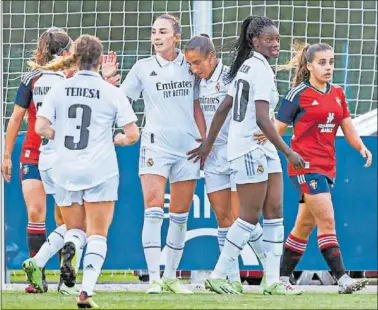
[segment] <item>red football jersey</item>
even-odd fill
[[[27,74],[22,78],[21,83],[17,92],[15,100],[15,104],[20,106],[28,110],[27,126],[27,130],[21,153],[20,160],[21,163],[27,163],[38,164],[40,151],[39,152],[39,148],[41,143],[41,138],[35,131],[35,127],[37,108],[37,104],[33,100],[33,93],[34,85],[40,76],[41,76],[42,72],[38,70],[33,70]]]
[[[350,116],[348,105],[344,91],[339,85],[327,84],[326,92],[321,92],[306,82],[303,82],[295,87],[290,89],[281,102],[277,117],[278,120],[287,124],[293,124],[293,136],[291,140],[291,144],[292,150],[298,153],[306,162],[306,168],[301,170],[295,170],[291,164],[288,165],[289,171],[289,176],[294,176],[309,173],[318,173],[335,179],[336,174],[335,137],[338,129],[342,120]]]

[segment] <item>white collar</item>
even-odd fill
[[[222,60],[219,59],[218,64],[217,64],[215,69],[210,78],[206,80],[207,79],[201,79],[201,85],[207,85],[208,82],[217,82],[221,77],[224,67]]]
[[[183,53],[178,49],[176,49],[177,56],[173,61],[169,61],[161,57],[157,52],[156,56],[155,54],[156,60],[160,66],[161,67],[163,67],[169,64],[169,63],[173,63],[178,65],[181,66],[184,62],[185,61]]]
[[[75,76],[82,75],[89,76],[100,77],[101,79],[101,75],[97,72],[96,72],[89,70],[81,70],[77,71],[74,75]]]

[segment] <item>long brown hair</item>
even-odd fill
[[[103,50],[103,46],[99,38],[91,35],[82,35],[78,38],[77,38],[71,48],[71,54],[67,56],[63,57],[64,56],[59,57],[47,64],[38,67],[45,70],[60,71],[70,69],[74,67],[84,70],[89,70],[99,65],[100,60]]]
[[[52,27],[43,32],[38,41],[38,45],[36,49],[33,53],[33,59],[27,63],[31,71],[39,66],[42,66],[53,60],[55,56],[59,56],[64,50],[68,50],[72,42],[71,38],[68,35],[62,28]]]
[[[305,81],[308,81],[310,78],[310,72],[307,68],[307,63],[311,63],[314,59],[316,52],[334,49],[329,45],[325,43],[320,43],[309,45],[311,44],[306,44],[295,42],[293,46],[294,56],[287,64],[278,66],[276,71],[290,70],[295,68],[296,69],[293,81],[292,87],[294,87]]]

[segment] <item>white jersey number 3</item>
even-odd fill
[[[68,110],[68,118],[77,118],[77,111],[80,107],[82,110],[82,114],[81,125],[75,128],[80,129],[80,137],[78,142],[74,142],[74,136],[65,136],[65,141],[64,143],[66,148],[72,150],[81,150],[85,149],[88,145],[89,137],[89,132],[88,127],[90,127],[92,110],[88,105],[82,104],[73,104]]]

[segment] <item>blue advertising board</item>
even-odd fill
[[[363,167],[364,161],[358,153],[350,147],[344,137],[337,137],[336,145],[337,151],[337,175],[336,186],[333,194],[338,238],[347,270],[377,270],[377,137],[365,137],[364,142],[373,154],[373,166],[368,169]],[[116,204],[114,217],[108,238],[108,253],[103,269],[146,269],[141,238],[144,211],[142,193],[138,173],[139,143],[131,147],[117,147],[117,153],[121,174],[119,192],[119,200]],[[203,178],[198,181],[189,217],[187,242],[179,269],[190,270],[213,269],[219,254],[217,239],[217,225],[215,216],[205,194]],[[26,236],[27,216],[19,182],[17,165],[24,136],[19,136],[13,153],[13,171],[12,182],[5,185],[6,258],[7,269],[21,269],[21,262],[28,257]],[[284,204],[285,238],[294,225],[298,204],[298,197],[287,176],[285,158],[281,157],[284,170]],[[328,269],[317,247],[315,230],[310,238],[308,247],[297,270],[323,270]],[[242,253],[240,260],[242,270],[261,269],[252,250],[247,246]],[[55,228],[52,196],[47,198],[47,233]],[[167,186],[165,216],[162,229],[162,244],[164,247],[168,226],[169,186]],[[53,258],[47,265],[47,269],[58,269],[58,259]],[[165,250],[163,250],[162,261],[163,266]],[[290,137],[285,137],[287,143]]]

